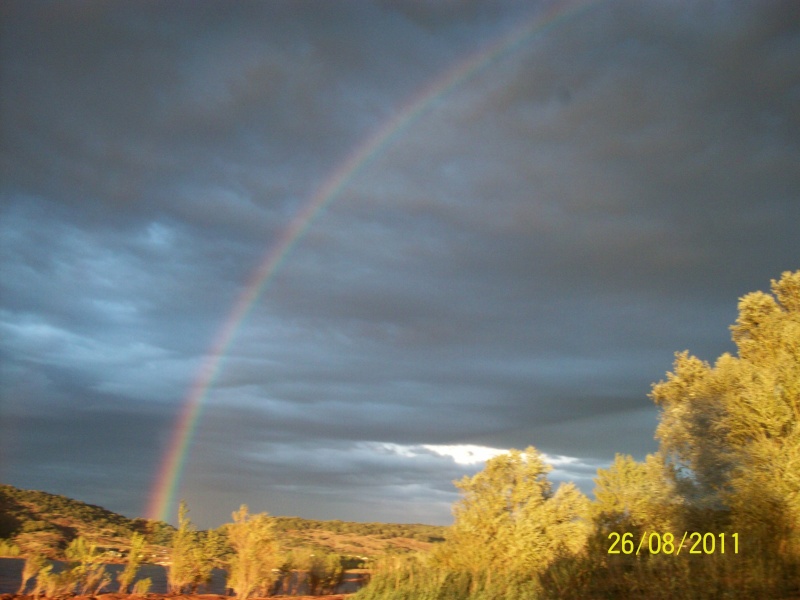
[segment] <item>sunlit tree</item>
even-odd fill
[[[63,579],[70,579],[81,595],[93,595],[111,582],[111,577],[106,571],[103,563],[101,554],[93,543],[91,543],[83,537],[76,537],[67,547],[64,553],[70,567],[61,573]]]
[[[521,598],[652,598],[661,600],[710,598],[794,598],[800,581],[800,274],[798,270],[772,282],[771,293],[755,292],[740,298],[738,319],[731,329],[737,354],[723,354],[713,365],[683,351],[676,355],[672,371],[652,388],[651,397],[662,411],[656,433],[660,449],[641,462],[620,454],[609,468],[598,470],[591,520],[595,530],[588,535],[587,500],[571,485],[554,492],[547,478],[549,467],[533,447],[491,459],[481,473],[456,482],[463,496],[454,509],[455,521],[445,543],[437,547],[429,561],[398,563],[378,570],[371,584],[357,597],[372,600],[407,600],[412,598],[517,600]],[[635,547],[618,542],[616,554],[609,554],[611,533],[648,543],[640,556]]]
[[[178,528],[172,538],[170,557],[170,564],[167,571],[169,588],[171,593],[179,593],[190,587],[196,588],[198,584],[207,581],[210,575],[212,564],[201,547],[195,527],[189,518],[189,511],[185,501],[181,501],[179,507],[179,521]]]
[[[740,299],[738,320],[730,329],[739,355],[723,354],[713,366],[684,352],[677,355],[673,371],[653,388],[651,396],[662,409],[661,422],[657,431],[664,452],[675,464],[678,489],[690,507],[705,509],[705,525],[709,522],[709,511],[715,511],[735,527],[747,533],[752,543],[764,542],[753,551],[763,553],[771,548],[783,555],[800,555],[800,272],[786,273],[771,285],[772,294],[753,292]]]
[[[233,513],[233,523],[227,526],[228,539],[233,552],[230,561],[228,586],[233,589],[240,600],[245,600],[258,592],[266,594],[277,579],[277,571],[281,564],[274,523],[267,513],[249,515],[247,505],[242,505],[239,510]]]
[[[140,565],[144,557],[145,537],[138,533],[134,533],[131,538],[130,543],[130,547],[126,563],[124,568],[117,576],[117,581],[119,585],[119,593],[127,593],[134,580]]]
[[[554,492],[546,474],[552,469],[535,448],[529,447],[524,451],[514,450],[490,459],[483,471],[471,477],[465,477],[455,484],[462,491],[462,498],[454,508],[455,522],[446,542],[437,552],[439,563],[447,569],[472,573],[473,591],[479,581],[488,586],[492,585],[492,576],[533,578],[558,557],[579,552],[585,544],[589,531],[587,516],[588,500],[571,484],[562,485]]]
[[[310,591],[313,595],[321,591],[332,593],[342,580],[344,573],[340,556],[334,553],[316,551],[310,557],[308,573],[308,582]]]
[[[635,461],[631,456],[618,454],[609,469],[598,469],[594,489],[595,502],[591,505],[594,519],[600,531],[604,536],[610,532],[666,532],[676,529],[680,504],[675,492],[675,480],[659,452],[647,456],[644,462]]]
[[[37,553],[30,553],[25,558],[22,571],[21,579],[21,583],[17,593],[21,595],[25,592],[28,582],[36,576],[48,563],[44,555]]]

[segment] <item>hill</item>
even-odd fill
[[[82,502],[63,496],[40,491],[18,489],[9,485],[0,484],[0,538],[14,540],[20,547],[43,550],[46,554],[55,555],[70,541],[79,536],[83,536],[99,546],[113,546],[125,544],[133,532],[142,528],[141,520],[135,521],[101,507]]]
[[[21,489],[0,483],[0,539],[10,540],[20,547],[34,549],[55,558],[72,539],[83,536],[100,547],[126,550],[131,534],[137,532],[145,535],[151,547],[151,554],[164,556],[164,548],[169,547],[174,529],[170,524],[142,519],[130,519],[99,506],[88,504],[65,496],[39,491]],[[404,553],[427,549],[433,544],[444,539],[447,527],[416,524],[359,523],[355,522],[310,520],[297,517],[275,517],[275,525],[285,549],[309,548],[331,552],[344,556],[373,558],[386,553]]]
[[[415,524],[360,523],[355,522],[307,520],[296,517],[275,517],[276,528],[281,534],[284,547],[288,549],[307,547],[329,551],[345,556],[364,556],[373,558],[387,553],[406,553],[429,549],[435,543],[444,541],[447,528],[442,526]]]

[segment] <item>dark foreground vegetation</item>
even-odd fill
[[[682,351],[665,379],[653,385],[650,397],[662,411],[655,434],[661,447],[641,462],[620,454],[609,468],[598,470],[593,501],[569,483],[554,489],[547,477],[550,468],[536,449],[515,450],[488,461],[484,471],[455,483],[463,495],[454,508],[455,522],[451,528],[333,522],[325,535],[319,535],[319,523],[249,514],[246,505],[233,514],[233,522],[213,531],[196,532],[182,503],[178,528],[143,520],[130,521],[94,506],[66,509],[59,498],[0,486],[0,532],[9,540],[0,549],[26,557],[22,590],[51,597],[73,592],[90,595],[113,584],[122,592],[147,593],[149,582],[135,579],[140,562],[161,557],[168,565],[168,586],[173,594],[199,589],[216,566],[226,568],[229,585],[240,599],[274,594],[279,581],[291,572],[295,593],[303,586],[314,594],[334,591],[346,567],[369,567],[372,581],[355,596],[358,600],[520,600],[605,598],[694,599],[800,599],[800,274],[798,270],[772,282],[771,293],[754,292],[740,299],[738,320],[731,328],[737,355],[724,354],[712,365]],[[360,533],[366,539],[404,540],[372,556],[344,555],[334,550]],[[111,551],[124,566],[113,583],[101,565]],[[65,558],[67,567],[56,574],[47,558]],[[115,550],[100,546],[117,540]]]

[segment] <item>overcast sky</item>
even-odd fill
[[[67,495],[135,517],[142,516],[186,395],[248,281],[317,192],[359,147],[458,68],[496,48],[490,60],[422,104],[320,212],[291,247],[231,342],[204,402],[180,490],[199,526],[218,526],[243,502],[256,512],[324,519],[450,523],[455,480],[482,467],[455,461],[442,446],[471,445],[502,449],[534,445],[552,459],[554,482],[572,480],[590,494],[594,473],[620,451],[640,458],[655,450],[656,410],[647,394],[684,348],[708,361],[733,348],[727,327],[735,320],[737,298],[800,266],[800,5],[795,0],[735,2],[353,2],[11,2],[2,2],[0,242],[0,476],[5,483]],[[527,26],[532,33],[504,48],[501,40]]]

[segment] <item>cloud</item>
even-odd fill
[[[243,501],[258,509],[318,518],[447,522],[456,493],[450,482],[476,470],[430,448],[524,448],[532,444],[552,458],[555,482],[571,479],[590,492],[592,472],[620,451],[641,458],[656,449],[657,411],[646,394],[685,347],[706,360],[733,349],[728,335],[739,297],[798,265],[800,126],[795,67],[800,50],[795,3],[675,6],[653,1],[584,4],[489,61],[414,113],[347,181],[297,238],[242,320],[205,394],[181,489],[199,522],[216,526]],[[313,196],[360,144],[448,73],[524,23],[537,23],[550,5],[509,2],[428,5],[403,3],[266,4],[209,2],[188,12],[178,5],[86,2],[79,4],[4,2],[0,28],[0,397],[5,449],[4,482],[75,495],[136,517],[143,508],[187,393],[253,274]]]
[[[424,449],[429,450],[440,456],[450,456],[457,464],[468,465],[483,463],[496,456],[507,453],[508,450],[487,447],[470,444],[464,444],[462,445],[423,445]]]
[[[313,442],[292,440],[290,436],[276,436],[265,432],[261,441],[238,446],[249,448],[233,456],[210,446],[207,437],[200,442],[200,461],[187,471],[185,488],[189,504],[201,506],[206,518],[225,519],[225,509],[233,510],[235,499],[230,488],[244,477],[260,482],[245,497],[250,508],[293,515],[299,508],[316,503],[319,518],[345,518],[362,521],[370,514],[400,522],[417,522],[422,514],[427,522],[451,523],[451,506],[459,497],[452,483],[466,475],[473,475],[482,469],[487,459],[507,451],[474,445],[427,445],[338,440],[317,436]],[[554,468],[549,477],[554,482],[574,481],[588,493],[592,485],[591,479],[600,465],[572,457],[543,455]]]

